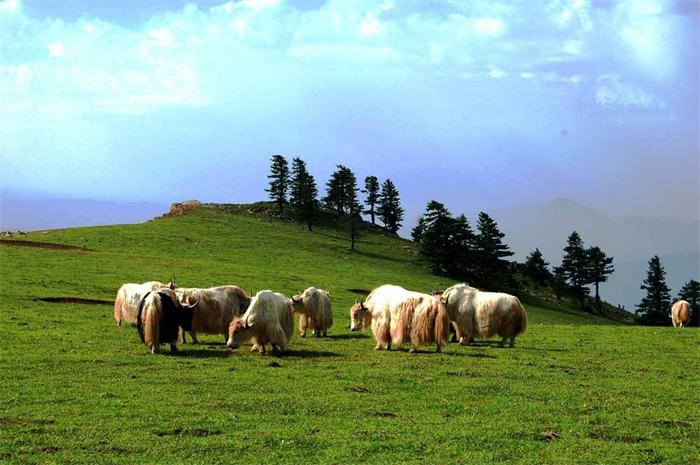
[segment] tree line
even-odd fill
[[[387,232],[396,234],[401,227],[405,215],[400,201],[399,192],[393,182],[387,178],[382,182],[375,176],[367,176],[364,181],[364,189],[360,190],[355,175],[348,167],[339,164],[326,184],[326,195],[320,199],[315,178],[309,172],[305,161],[298,157],[293,157],[291,172],[285,156],[275,154],[271,160],[268,189],[269,199],[276,204],[279,212],[284,212],[285,206],[292,205],[299,219],[305,222],[309,231],[312,231],[313,224],[322,208],[332,211],[339,217],[347,218],[350,225],[351,250],[354,250],[360,222],[363,214],[369,215],[372,224],[377,225],[376,220],[380,221]],[[366,196],[361,204],[358,194],[361,192]]]
[[[614,272],[614,259],[597,246],[586,247],[579,233],[575,230],[568,236],[561,263],[550,271],[550,265],[538,248],[531,252],[522,266],[508,260],[513,254],[504,240],[505,236],[494,219],[485,212],[479,212],[475,230],[465,215],[453,216],[443,203],[431,200],[410,234],[418,245],[420,254],[430,262],[432,272],[488,288],[510,290],[517,290],[519,285],[514,275],[518,270],[539,285],[551,287],[559,298],[565,294],[574,298],[584,310],[592,286],[594,291],[594,311],[604,313],[599,288]],[[347,167],[339,164],[326,184],[326,195],[320,198],[315,178],[309,172],[305,161],[298,157],[293,157],[291,171],[285,156],[275,154],[271,160],[268,195],[282,213],[287,205],[294,207],[294,214],[305,223],[310,232],[321,209],[334,212],[337,216],[349,220],[350,249],[354,250],[362,215],[367,215],[374,226],[380,221],[385,231],[396,234],[402,225],[404,214],[397,188],[388,177],[382,182],[375,176],[366,176],[362,190],[358,186],[356,175]],[[639,322],[660,325],[670,323],[669,314],[671,303],[670,290],[665,281],[665,271],[657,255],[649,261],[649,269],[641,288],[647,294],[637,306]],[[688,300],[692,308],[692,325],[700,326],[700,282],[691,279],[679,292],[678,299]],[[364,200],[359,198],[360,193],[364,194]]]
[[[672,303],[670,291],[665,278],[666,272],[657,254],[649,260],[647,274],[640,288],[645,291],[645,295],[637,306],[637,312],[641,323],[649,325],[670,325],[670,318],[669,314]],[[692,312],[690,326],[700,326],[700,282],[692,279],[682,286],[675,300],[685,300],[690,304]]]

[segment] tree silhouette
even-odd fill
[[[306,167],[306,163],[301,159],[295,156],[292,163],[291,192],[290,199],[290,203],[297,208],[300,216],[307,225],[308,230],[312,232],[312,225],[317,209],[317,196],[318,192],[315,180]]]
[[[377,206],[380,195],[380,187],[378,179],[375,175],[366,177],[364,182],[365,187],[362,191],[365,195],[365,204],[368,208],[362,213],[369,214],[373,225],[375,224],[375,216],[377,212]]]
[[[592,246],[587,251],[588,264],[589,272],[588,281],[594,284],[595,288],[595,298],[596,308],[599,314],[601,311],[601,304],[599,292],[599,286],[601,282],[606,282],[609,276],[614,272],[613,257],[608,257],[598,246]]]
[[[289,169],[287,160],[281,155],[274,155],[271,160],[271,166],[270,173],[267,177],[270,179],[269,186],[270,187],[264,190],[269,193],[269,199],[276,203],[280,212],[282,212],[287,201],[287,194],[289,183]]]
[[[666,273],[658,255],[654,255],[649,261],[649,266],[646,277],[643,282],[640,288],[646,291],[646,294],[637,306],[641,321],[646,324],[655,325],[666,325],[670,324],[669,314],[671,302],[670,301],[670,289],[667,285],[665,279]]]

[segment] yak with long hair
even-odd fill
[[[245,340],[253,339],[252,351],[259,351],[262,356],[266,353],[265,344],[271,344],[273,353],[284,352],[288,349],[289,343],[292,337],[294,326],[293,309],[291,300],[283,295],[268,290],[264,290],[257,293],[252,299],[245,313],[240,317],[234,317],[229,326],[229,335],[226,347],[236,350]]]
[[[333,325],[333,317],[330,299],[330,295],[327,291],[313,287],[309,287],[302,293],[295,295],[291,298],[294,311],[300,314],[299,323],[299,329],[301,337],[305,337],[308,328],[311,328],[314,336],[327,336],[327,330]]]
[[[446,309],[451,321],[456,329],[460,344],[467,345],[471,338],[477,337],[487,339],[497,335],[501,337],[500,346],[501,348],[509,338],[509,347],[514,347],[515,337],[525,332],[527,328],[527,313],[517,297],[503,293],[485,292],[465,284],[458,284],[447,289],[442,293],[441,300]]]
[[[146,294],[138,305],[137,318],[137,328],[142,342],[147,345],[152,353],[159,353],[161,344],[169,343],[173,353],[177,351],[178,330],[181,327],[187,330],[191,329],[192,313],[198,304],[189,305],[180,303],[176,295],[171,289],[165,288],[155,291],[151,291]]]
[[[691,306],[687,301],[683,300],[679,300],[672,305],[671,314],[672,322],[674,327],[682,327],[687,326],[691,318]]]
[[[193,312],[191,328],[189,332],[193,343],[198,344],[197,333],[212,334],[222,334],[226,343],[228,336],[228,328],[233,318],[244,313],[250,303],[251,298],[238,286],[226,285],[206,289],[188,288],[179,288],[174,290],[182,303],[191,305],[198,301],[197,307]],[[185,331],[181,330],[183,344],[185,341]]]
[[[168,284],[164,284],[158,281],[152,281],[141,284],[129,283],[123,284],[119,289],[116,295],[114,307],[114,318],[119,327],[123,320],[132,325],[136,325],[137,321],[137,313],[139,304],[147,293],[153,291],[163,288],[175,289],[177,286],[173,277]]]
[[[396,285],[383,285],[373,290],[365,299],[354,304],[350,309],[351,325],[351,330],[356,331],[371,324],[372,331],[377,343],[375,349],[379,350],[383,348],[390,350],[392,344],[411,343],[410,353],[414,353],[419,346],[436,343],[436,352],[440,352],[442,347],[447,344],[449,336],[449,317],[439,298],[426,294],[410,291]]]

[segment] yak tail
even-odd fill
[[[442,304],[438,302],[438,308],[437,313],[435,319],[435,325],[434,329],[435,333],[435,342],[441,346],[445,346],[449,340],[450,319],[448,314],[446,310]]]
[[[517,298],[516,299],[517,306],[514,313],[514,318],[513,325],[514,335],[518,335],[524,333],[527,328],[528,319],[527,318],[527,314],[523,306]]]
[[[147,292],[144,296],[139,303],[138,307],[137,316],[137,327],[140,338],[143,344],[145,342],[144,326],[143,315],[143,310],[146,299],[152,292]],[[154,312],[150,312],[151,314]]]
[[[121,325],[122,309],[123,304],[125,299],[124,298],[124,293],[122,288],[120,288],[117,295],[114,306],[114,318],[118,325]]]

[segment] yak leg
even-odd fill
[[[184,329],[180,328],[179,330],[181,341],[184,345],[186,342],[186,332]]]
[[[176,353],[178,351],[176,341],[175,342],[171,342],[170,345],[171,351],[172,353]]]
[[[151,346],[151,353],[154,354],[159,353],[160,350],[159,343],[153,343]]]
[[[383,347],[383,345],[381,341],[377,342],[377,343],[375,347],[375,350],[381,350]]]
[[[515,336],[512,336],[510,337],[509,348],[514,348],[514,346]]]
[[[190,331],[190,334],[192,341],[193,344],[199,344],[199,342],[196,336],[196,332],[194,331]]]
[[[415,354],[417,351],[417,346],[413,345],[412,345],[410,350],[409,351],[410,354]]]
[[[498,348],[503,348],[507,339],[507,337],[503,337],[498,346],[500,347]]]
[[[440,344],[438,341],[436,344],[436,351],[434,352],[438,353],[441,353],[442,349]]]

